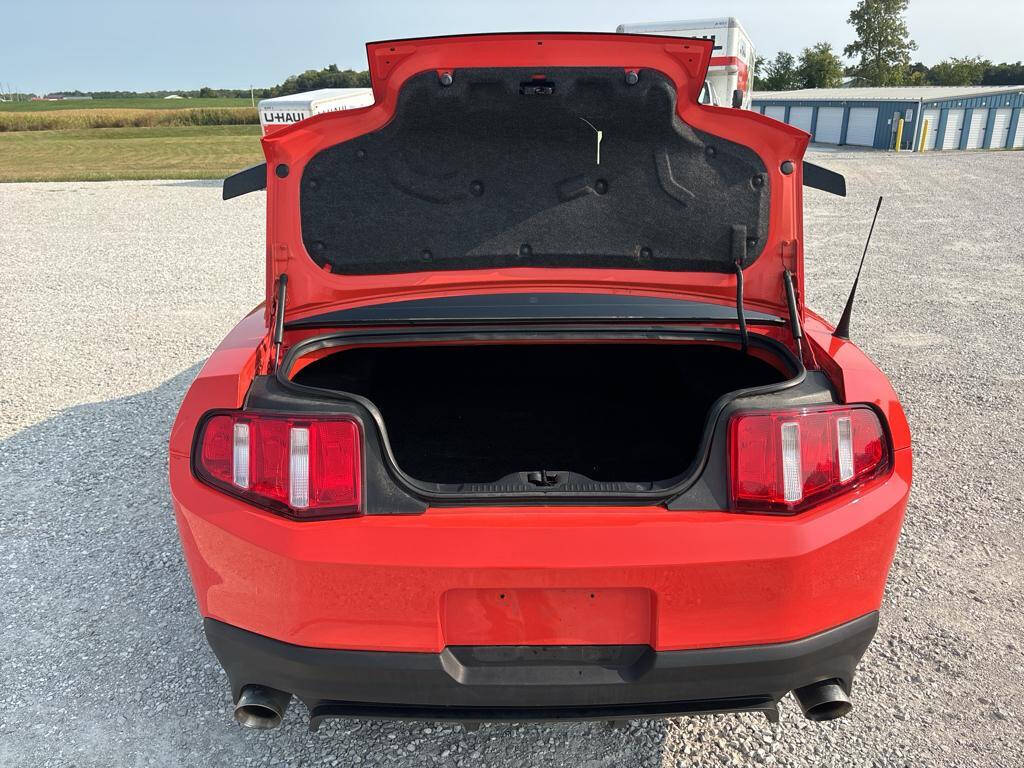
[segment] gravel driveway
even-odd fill
[[[204,182],[73,183],[0,185],[0,264],[6,372],[0,386],[0,766],[216,765],[579,766],[1018,766],[1022,764],[1024,509],[1024,223],[1024,153],[890,155],[868,152],[819,152],[816,160],[846,174],[852,195],[844,200],[807,190],[809,304],[827,317],[837,318],[851,281],[878,193],[886,196],[853,322],[853,336],[891,377],[908,410],[915,439],[916,482],[877,637],[861,666],[850,718],[812,725],[786,700],[780,726],[749,715],[639,722],[616,732],[599,725],[485,726],[473,734],[448,725],[332,721],[315,734],[306,732],[302,705],[292,707],[281,730],[245,731],[233,722],[225,677],[205,643],[173,522],[166,480],[166,440],[177,406],[206,355],[241,315],[261,299],[263,196],[220,202],[218,186]]]

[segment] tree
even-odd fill
[[[991,66],[992,62],[977,57],[953,57],[942,61],[929,69],[927,77],[928,82],[935,85],[960,86],[982,84],[985,73]]]
[[[765,75],[761,82],[765,90],[772,91],[794,90],[801,87],[801,81],[797,73],[795,58],[792,54],[781,50],[773,60],[764,65]]]
[[[1024,84],[1024,62],[1019,61],[1015,63],[1002,63],[995,65],[990,63],[986,69],[981,84],[986,85],[1020,85]]]
[[[844,48],[845,57],[860,60],[850,71],[860,83],[873,86],[897,85],[903,82],[910,59],[910,52],[917,49],[917,44],[910,38],[903,15],[908,7],[908,0],[860,0],[856,8],[849,13],[848,22],[855,30],[858,39]]]
[[[361,88],[370,86],[369,75],[367,71],[358,72],[350,69],[340,70],[335,63],[320,70],[308,70],[299,75],[289,77],[281,84],[272,88],[271,93],[275,96],[279,96],[323,88]]]
[[[750,69],[750,75],[752,79],[752,91],[759,91],[766,90],[764,83],[763,73],[764,69],[765,61],[764,57],[755,54]]]
[[[844,75],[844,69],[841,61],[828,42],[820,42],[812,47],[803,49],[797,69],[797,76],[803,88],[824,88],[841,87]]]
[[[904,79],[904,84],[918,86],[928,84],[928,77],[929,67],[922,62],[918,61],[909,66]]]

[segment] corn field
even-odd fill
[[[139,109],[84,109],[30,112],[0,112],[0,132],[67,130],[102,128],[240,125],[259,124],[258,111],[252,107],[241,108]]]

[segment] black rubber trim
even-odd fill
[[[259,684],[297,695],[310,709],[313,719],[338,716],[389,717],[435,720],[613,719],[742,710],[767,710],[791,690],[834,677],[850,692],[856,666],[877,630],[878,614],[874,612],[807,638],[776,644],[658,652],[647,646],[452,646],[439,653],[417,653],[323,649],[291,645],[208,618],[203,621],[207,639],[229,678],[235,701],[244,685]]]
[[[839,196],[845,197],[847,193],[845,177],[841,174],[809,162],[805,160],[803,164],[803,185],[821,190]]]
[[[479,707],[380,705],[335,701],[314,705],[310,710],[310,731],[316,731],[325,720],[340,718],[357,718],[361,719],[476,723],[485,722],[538,722],[617,721],[731,713],[763,713],[773,724],[779,720],[777,701],[764,697],[642,703],[605,706],[535,707]]]
[[[489,491],[479,484],[466,488],[425,483],[410,476],[401,469],[391,449],[383,417],[373,402],[356,394],[302,385],[290,380],[287,374],[301,355],[331,347],[364,344],[412,343],[427,344],[444,341],[564,340],[715,341],[739,344],[739,335],[732,331],[706,328],[682,330],[670,327],[652,326],[643,329],[596,324],[572,327],[560,326],[519,326],[477,329],[432,327],[400,332],[370,329],[318,335],[297,343],[289,350],[275,373],[275,389],[303,397],[353,404],[359,407],[355,412],[364,417],[367,436],[377,430],[383,463],[394,482],[409,495],[438,505],[480,502],[571,504],[577,502],[612,504],[626,500],[656,504],[672,500],[684,493],[698,481],[707,464],[716,423],[727,405],[738,398],[783,392],[802,385],[808,374],[802,363],[785,345],[767,337],[752,335],[749,343],[772,351],[790,363],[792,377],[780,383],[738,390],[721,396],[709,409],[697,457],[679,476],[654,483],[599,483],[576,477],[572,478],[573,489],[510,487],[505,484],[490,484],[499,490]],[[250,397],[246,407],[264,407],[263,403]],[[726,509],[719,493],[719,503],[713,508]],[[255,391],[259,380],[258,376],[252,385]],[[280,410],[288,409],[286,398]]]
[[[465,295],[392,302],[333,311],[287,322],[286,329],[324,328],[369,325],[407,325],[421,323],[441,324],[471,322],[475,324],[492,324],[525,320],[536,322],[562,322],[601,321],[654,323],[683,321],[702,324],[735,322],[736,307],[710,303],[655,297],[612,294],[550,293],[502,293]],[[764,312],[744,310],[748,324],[783,326],[787,322],[784,318]]]
[[[694,37],[679,37],[672,35],[629,33],[625,34],[616,32],[585,32],[565,30],[550,30],[535,30],[520,32],[474,32],[454,34],[430,35],[404,38],[384,39],[366,42],[366,46],[389,44],[424,42],[440,40],[451,40],[456,44],[459,38],[489,38],[512,37],[551,36],[566,36],[584,38],[589,38],[601,36],[616,40],[621,40],[625,37],[659,38],[669,43],[675,44],[680,40],[691,40],[704,43],[708,38]],[[553,43],[565,42],[557,40]]]
[[[263,163],[245,169],[225,178],[222,187],[222,200],[228,200],[255,191],[266,189],[267,183],[267,164]]]

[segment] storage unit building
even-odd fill
[[[834,107],[824,106],[817,108],[817,115],[816,128],[813,134],[813,140],[822,143],[840,144],[846,110],[842,107]]]
[[[813,107],[803,106],[791,107],[788,122],[810,134],[812,127]]]
[[[947,109],[944,123],[940,120],[942,140],[940,146],[944,150],[958,149],[961,144],[965,113],[965,109]]]
[[[908,86],[904,87],[811,89],[779,92],[754,92],[751,106],[755,111],[804,130],[818,143],[894,149],[899,120],[904,120],[900,149],[916,150],[923,145],[925,150],[1024,149],[1024,86]]]

